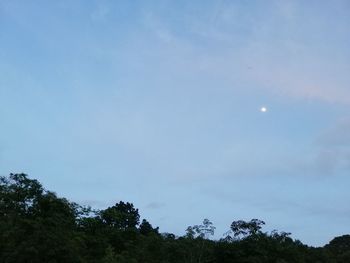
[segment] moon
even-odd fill
[[[260,111],[263,113],[267,112],[267,108],[266,107],[262,107],[261,106]]]

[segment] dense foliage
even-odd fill
[[[247,222],[241,220],[232,222],[230,229],[225,238],[215,241],[208,238],[214,234],[215,228],[209,220],[205,219],[202,224],[188,227],[184,236],[179,237],[169,233],[159,233],[159,229],[153,227],[145,218],[140,222],[140,216],[137,209],[130,203],[120,202],[104,210],[96,211],[89,208],[82,207],[63,198],[59,198],[55,193],[45,190],[37,180],[31,180],[24,174],[11,174],[7,177],[0,177],[0,262],[9,263],[40,262],[51,263],[66,262],[137,263],[154,263],[158,262],[167,263],[230,263],[264,263],[311,262],[340,263],[350,262],[350,234],[334,238],[329,244],[322,248],[309,247],[290,237],[290,233],[274,231],[270,233],[262,232],[263,221],[256,219]]]

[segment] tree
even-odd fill
[[[121,202],[115,204],[114,206],[110,207],[105,210],[101,211],[101,217],[104,223],[110,226],[120,230],[126,230],[132,228],[136,228],[139,223],[139,219],[140,217],[138,211],[138,209],[135,209],[132,203],[127,202],[127,203],[120,201]]]
[[[8,218],[21,215],[22,216],[28,215],[32,213],[33,206],[37,201],[39,197],[43,195],[44,190],[41,184],[36,180],[32,180],[27,177],[27,175],[22,173],[23,174],[12,174],[8,177],[0,177],[0,215],[5,218]]]
[[[139,227],[139,230],[142,235],[148,235],[152,233],[155,234],[159,234],[159,229],[158,227],[154,228],[152,226],[146,219],[143,219]]]
[[[123,253],[123,258],[129,257],[125,253],[136,250],[137,243],[139,238],[139,233],[137,227],[139,224],[139,217],[138,209],[135,209],[132,203],[120,201],[113,206],[99,212],[99,216],[102,222],[103,228],[103,232],[109,244],[113,248],[115,253],[119,256]]]
[[[212,221],[211,223],[208,219],[204,219],[202,225],[198,225],[190,226],[186,229],[186,236],[189,238],[194,238],[198,237],[204,239],[210,237],[208,236],[214,235],[214,230],[215,232],[216,227],[214,227]]]
[[[119,202],[113,206],[101,211],[95,211],[88,207],[82,207],[45,189],[37,180],[33,180],[24,174],[11,174],[7,177],[0,177],[0,262],[7,263],[39,263],[44,262],[61,263],[97,263],[101,262],[110,263],[134,263],[138,262],[153,263],[220,263],[229,263],[233,262],[242,263],[267,263],[271,262],[280,263],[307,263],[311,262],[324,263],[350,263],[350,234],[334,238],[327,246],[315,248],[306,246],[299,241],[291,238],[290,233],[273,231],[268,233],[261,230],[265,223],[257,219],[246,221],[240,220],[232,222],[230,231],[227,237],[218,241],[209,239],[214,235],[215,227],[208,219],[204,219],[201,225],[188,226],[185,237],[178,237],[170,233],[159,234],[158,228],[154,228],[145,218],[139,225],[139,211],[130,203]]]
[[[216,228],[214,227],[212,221],[211,223],[208,219],[204,219],[202,224],[200,225],[189,226],[186,230],[186,233],[187,241],[191,241],[191,243],[187,245],[190,249],[189,254],[190,262],[199,262],[197,263],[203,262],[203,258],[206,253],[207,255],[210,250],[209,251],[208,243],[211,243],[206,240],[206,239],[213,235]]]
[[[231,230],[235,238],[239,238],[237,239],[244,238],[250,236],[254,236],[260,233],[261,233],[261,229],[264,224],[265,226],[265,222],[261,220],[256,219],[252,219],[252,220],[248,222],[243,220],[233,221],[231,225]]]
[[[350,253],[350,235],[344,235],[336,237],[328,243],[325,247],[328,250],[334,255],[340,258],[349,259]],[[347,262],[347,261],[342,259],[340,262]]]
[[[9,178],[0,177],[0,229],[1,233],[0,238],[0,248],[1,262],[49,262],[54,258],[56,262],[81,262],[83,253],[81,253],[82,248],[76,228],[76,205],[63,198],[58,198],[55,193],[51,192],[45,190],[38,181],[29,179],[26,174],[10,174]]]

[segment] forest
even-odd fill
[[[0,262],[5,263],[39,262],[50,263],[66,262],[115,263],[231,263],[315,263],[319,262],[332,263],[350,263],[350,234],[336,237],[323,247],[311,247],[291,238],[291,233],[275,231],[269,232],[262,231],[265,221],[254,219],[248,221],[233,219],[226,236],[218,240],[213,239],[215,227],[210,220],[204,219],[201,224],[189,226],[186,231],[184,236],[178,236],[171,233],[162,232],[145,219],[140,219],[139,211],[132,203],[120,201],[114,205],[103,210],[98,210],[77,204],[59,196],[55,193],[45,189],[39,181],[30,178],[25,174],[12,174],[0,177]]]

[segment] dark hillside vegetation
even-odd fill
[[[29,179],[26,174],[11,174],[7,177],[0,177],[0,262],[6,263],[43,262],[48,263],[69,262],[134,263],[207,263],[211,262],[224,263],[296,263],[301,262],[350,263],[350,234],[334,238],[330,243],[323,247],[317,248],[310,247],[290,238],[290,233],[275,231],[268,233],[262,231],[263,221],[256,219],[249,221],[233,221],[225,238],[218,240],[208,239],[214,234],[215,228],[209,220],[205,219],[202,224],[188,227],[184,236],[178,237],[170,233],[160,233],[158,228],[153,227],[145,218],[141,222],[138,210],[130,203],[121,201],[113,206],[103,210],[93,210],[59,197],[54,193],[44,189],[42,185],[36,180]]]

